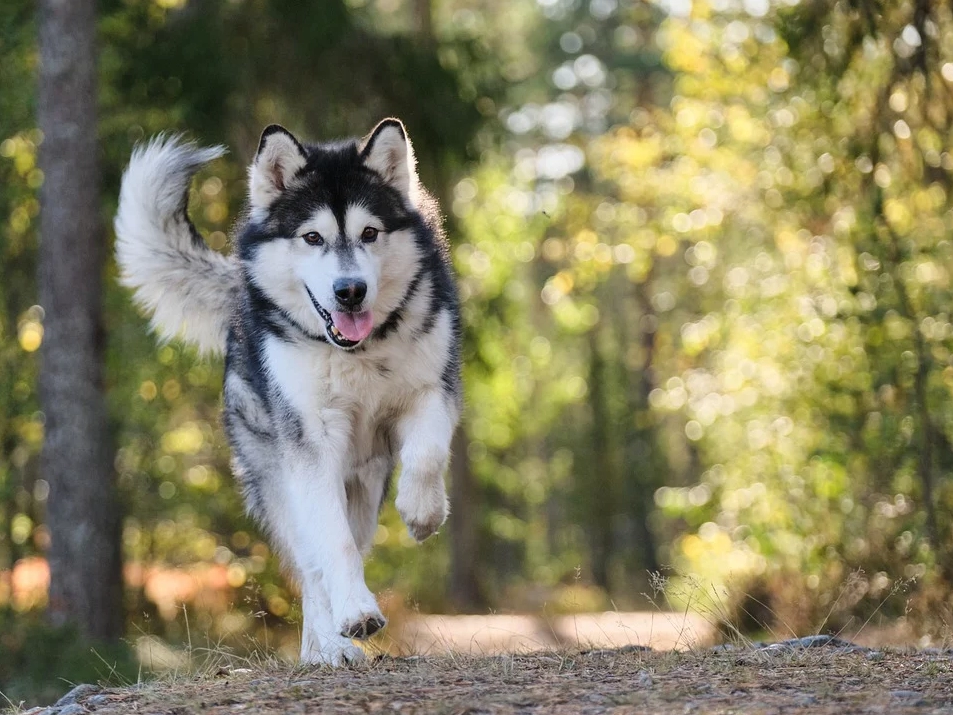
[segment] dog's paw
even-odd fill
[[[448,509],[445,495],[440,501],[426,509],[417,508],[404,510],[398,508],[400,514],[408,529],[409,534],[418,542],[422,542],[437,532],[441,525],[445,522],[448,515]]]
[[[415,489],[409,489],[398,493],[396,504],[399,514],[406,525],[409,533],[417,542],[421,542],[435,534],[447,518],[449,510],[445,489],[441,480],[436,488],[426,491]]]
[[[363,663],[366,659],[363,650],[346,639],[342,638],[337,642],[324,644],[322,648],[301,653],[301,660],[302,664],[317,665],[324,665],[334,667],[343,667]]]
[[[375,615],[367,615],[357,620],[345,624],[340,634],[346,638],[361,640],[365,640],[386,626],[386,619],[379,613]]]
[[[418,521],[411,519],[404,518],[409,533],[413,539],[418,542],[422,542],[437,533],[439,528],[447,518],[445,514],[423,521]]]
[[[348,598],[341,601],[339,609],[335,611],[336,632],[346,639],[355,639],[364,640],[383,628],[386,624],[386,620],[380,610],[372,593],[364,587],[362,593],[356,594],[352,592]]]

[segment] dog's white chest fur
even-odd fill
[[[323,443],[349,444],[351,461],[356,465],[374,456],[375,436],[383,423],[404,412],[423,390],[434,387],[435,376],[439,375],[440,363],[451,337],[450,313],[441,313],[432,332],[423,339],[408,339],[398,334],[380,346],[370,346],[364,351],[345,352],[321,343],[286,341],[273,337],[265,342],[265,361],[268,372],[281,397],[301,421],[303,441],[318,447]]]

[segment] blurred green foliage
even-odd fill
[[[193,189],[193,216],[215,249],[227,250],[227,231],[242,205],[244,168],[262,126],[276,120],[310,138],[361,134],[383,115],[402,116],[414,138],[422,175],[446,208],[466,320],[466,457],[480,496],[471,505],[480,533],[472,563],[489,606],[505,609],[568,608],[564,594],[588,593],[578,607],[640,607],[650,570],[705,587],[746,609],[744,592],[768,605],[765,617],[799,632],[874,614],[911,617],[920,631],[936,639],[951,610],[953,479],[953,385],[951,133],[953,121],[953,14],[939,4],[744,0],[351,0],[301,4],[278,0],[111,0],[101,4],[101,121],[106,183],[104,223],[112,216],[120,173],[134,142],[161,130],[186,131],[206,143],[225,142],[236,153],[200,174]],[[127,516],[123,537],[131,638],[148,632],[175,641],[188,637],[181,603],[210,642],[240,644],[294,618],[292,595],[262,538],[241,513],[218,420],[221,366],[174,344],[159,347],[107,269],[108,388],[118,448],[115,465]],[[49,536],[43,524],[47,485],[36,469],[43,424],[35,399],[36,350],[42,341],[42,311],[34,297],[38,173],[33,98],[36,53],[31,2],[10,0],[0,9],[0,218],[0,601],[22,612],[42,606],[42,596],[17,584],[14,565],[42,553]],[[447,538],[414,548],[389,505],[367,570],[372,586],[428,610],[446,609]],[[881,603],[901,583],[909,597]]]

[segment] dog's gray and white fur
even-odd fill
[[[459,309],[437,204],[419,183],[411,144],[400,121],[388,118],[362,139],[306,146],[277,124],[265,129],[249,173],[248,209],[230,257],[211,251],[187,217],[189,181],[199,167],[224,153],[221,148],[201,148],[177,138],[158,138],[135,150],[124,176],[116,222],[116,250],[124,284],[135,289],[136,301],[152,313],[154,326],[165,338],[180,337],[209,352],[225,351],[224,421],[248,511],[261,523],[302,587],[304,621],[301,660],[339,665],[362,657],[352,638],[366,638],[386,623],[364,580],[363,558],[372,546],[380,508],[398,460],[401,466],[395,505],[414,538],[422,541],[437,531],[449,512],[444,482],[451,440],[461,409]]]

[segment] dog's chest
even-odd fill
[[[379,354],[347,353],[323,346],[268,340],[265,349],[266,362],[271,381],[277,388],[281,399],[291,407],[303,424],[304,434],[326,439],[331,431],[336,440],[348,440],[353,451],[364,452],[368,450],[381,423],[391,421],[413,395],[417,387],[399,363]],[[346,429],[348,434],[340,434],[341,429]]]

